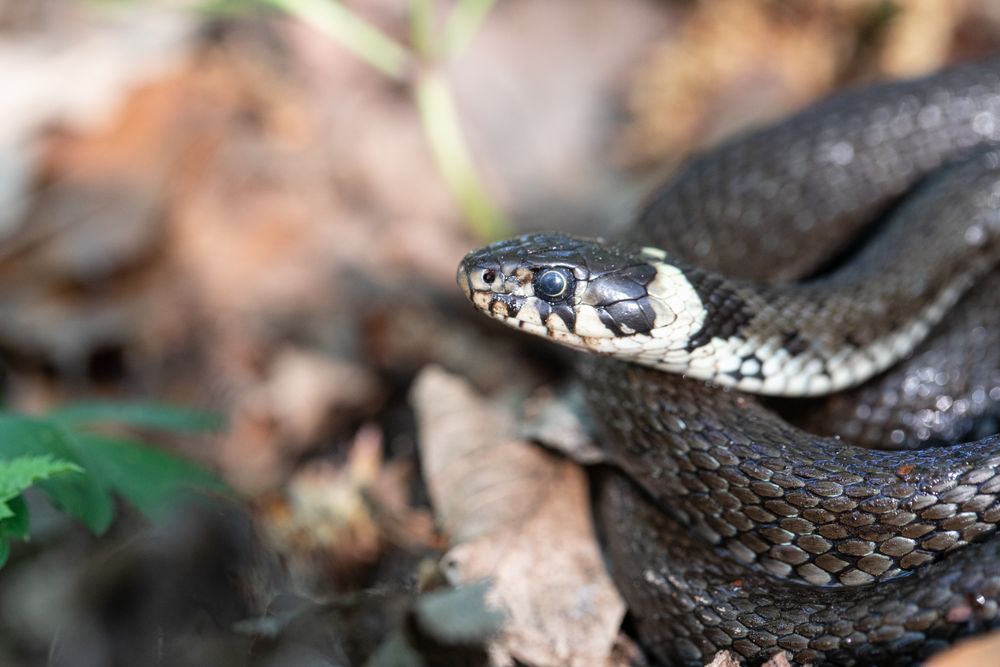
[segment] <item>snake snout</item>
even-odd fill
[[[491,253],[487,252],[488,248],[484,248],[469,253],[461,260],[456,277],[460,287],[465,291],[467,296],[471,297],[472,292],[481,291],[495,291],[502,281],[502,272],[499,262]]]

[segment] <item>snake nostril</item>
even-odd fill
[[[482,280],[487,284],[491,284],[496,280],[496,274],[493,270],[487,269],[482,272]]]

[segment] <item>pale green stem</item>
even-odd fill
[[[460,0],[449,17],[445,29],[445,39],[446,53],[451,57],[455,57],[466,49],[482,23],[493,7],[495,0]]]
[[[430,63],[435,61],[438,54],[438,40],[435,33],[434,21],[433,0],[410,0],[411,37],[412,47],[415,53],[419,55],[425,63]]]
[[[335,0],[266,0],[272,4],[280,8],[337,41],[372,66],[395,80],[405,80],[410,59],[409,51],[400,44]]]
[[[450,89],[438,69],[429,69],[421,72],[417,79],[415,87],[416,100],[423,126],[433,157],[449,189],[474,231],[484,239],[493,240],[509,235],[509,229],[500,212],[496,209],[481,182],[461,131],[459,120]]]

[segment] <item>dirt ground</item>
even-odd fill
[[[842,86],[924,72],[1000,49],[1000,11],[987,0],[961,2],[854,0],[802,3],[761,0],[508,0],[494,4],[465,46],[443,56],[449,17],[460,3],[360,0],[344,3],[351,14],[406,48],[401,70],[381,71],[345,37],[292,10],[317,3],[90,2],[11,0],[0,2],[0,352],[6,409],[32,413],[81,398],[163,401],[219,411],[229,427],[219,436],[163,438],[158,445],[201,462],[238,491],[236,500],[180,507],[172,518],[153,525],[127,508],[108,534],[96,537],[31,496],[33,534],[0,572],[0,666],[39,665],[649,665],[630,633],[624,604],[608,579],[590,518],[586,466],[600,455],[563,406],[572,389],[571,359],[562,352],[512,334],[475,314],[453,282],[459,258],[494,235],[541,229],[610,234],[628,225],[649,189],[687,156],[749,127],[778,118]],[[420,106],[427,82],[441,83],[457,114]],[[972,645],[939,664],[984,664]],[[456,127],[471,164],[442,148]],[[430,18],[423,45],[411,24],[418,11]],[[481,200],[463,199],[471,183],[481,185]]]

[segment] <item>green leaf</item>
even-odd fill
[[[130,403],[88,402],[69,405],[54,410],[48,413],[48,417],[72,427],[108,423],[118,423],[134,427],[180,433],[196,433],[222,430],[226,423],[219,414],[207,411],[152,403]]]
[[[0,521],[0,539],[8,537],[14,537],[20,539],[27,539],[29,531],[29,514],[27,505],[22,495],[19,495],[7,501],[7,506],[13,511],[13,516]]]
[[[64,460],[54,459],[50,456],[23,456],[6,460],[0,460],[0,522],[17,517],[15,510],[8,504],[14,499],[19,497],[21,493],[38,482],[68,472],[83,472],[79,466]]]
[[[44,419],[7,414],[0,414],[0,459],[10,459],[23,456],[50,456],[76,464],[89,472],[95,469],[95,461],[61,424]],[[107,486],[92,474],[77,475],[61,475],[38,482],[37,486],[44,491],[56,506],[80,520],[95,534],[101,534],[108,528],[114,516],[115,507]]]
[[[208,471],[186,460],[134,442],[126,438],[111,436],[87,429],[91,424],[113,421],[132,426],[182,432],[195,432],[218,427],[222,422],[218,416],[200,411],[146,404],[88,403],[56,410],[50,417],[29,417],[0,412],[0,555],[10,548],[7,543],[9,537],[26,537],[28,533],[28,511],[19,495],[26,486],[37,485],[57,507],[80,520],[95,534],[102,534],[114,519],[115,509],[112,492],[118,493],[147,515],[157,517],[195,488],[229,494],[230,490]],[[85,473],[77,475],[62,475],[69,470]]]
[[[116,438],[94,433],[76,433],[75,437],[83,448],[87,449],[94,466],[93,471],[114,491],[118,493],[149,517],[158,517],[194,491],[204,490],[227,494],[231,493],[230,489],[209,471],[191,462],[168,453],[121,438]]]
[[[29,518],[27,505],[22,496],[18,495],[6,502],[13,515],[0,521],[0,568],[2,568],[9,558],[11,548],[10,543],[10,538],[27,539],[29,526]]]

